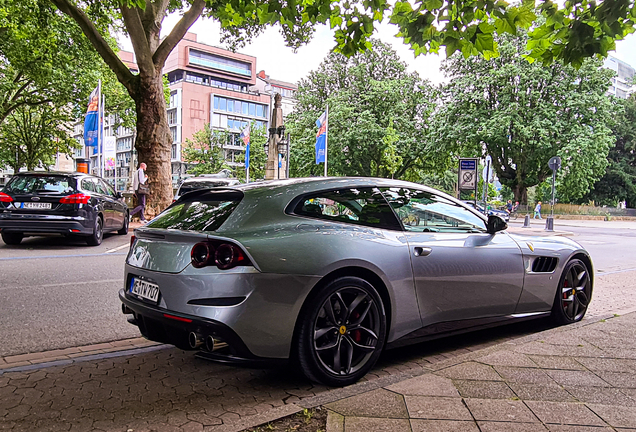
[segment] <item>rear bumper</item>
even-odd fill
[[[175,312],[154,306],[135,299],[125,294],[124,290],[120,290],[119,297],[124,306],[133,312],[135,322],[143,336],[153,341],[170,344],[189,351],[188,336],[192,331],[204,336],[211,336],[228,344],[231,355],[225,356],[228,360],[234,358],[237,363],[247,360],[257,361],[261,359],[250,351],[241,338],[230,328],[226,325],[217,321],[182,313]]]
[[[22,215],[18,216],[5,214],[0,214],[0,230],[4,232],[14,232],[40,234],[52,233],[63,234],[80,234],[89,235],[93,233],[93,223],[89,220],[83,217],[56,216],[52,215]]]

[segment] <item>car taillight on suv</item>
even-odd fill
[[[4,193],[0,192],[0,202],[4,202],[8,203],[13,202],[13,198],[10,196]]]
[[[79,194],[75,194],[69,195],[60,199],[60,203],[65,204],[87,204],[91,197],[87,195],[81,193],[77,193]]]

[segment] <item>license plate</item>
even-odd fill
[[[149,282],[141,279],[133,278],[131,284],[130,293],[139,297],[156,303],[158,301],[159,293],[160,293],[158,285]]]
[[[25,202],[21,203],[18,204],[20,204],[20,208],[33,209],[51,209],[51,203],[39,202]]]

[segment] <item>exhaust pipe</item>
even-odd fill
[[[205,346],[206,350],[210,352],[214,351],[215,346],[215,342],[214,338],[210,335],[207,335],[205,339]]]
[[[122,313],[126,315],[129,314],[133,314],[134,312],[124,304],[122,302]]]
[[[188,338],[189,345],[192,349],[196,349],[205,343],[204,342],[203,337],[199,334],[194,332],[190,332]]]

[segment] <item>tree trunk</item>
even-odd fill
[[[521,204],[528,204],[527,193],[527,189],[525,186],[517,184],[517,186],[513,189],[515,200],[515,201],[520,203]]]
[[[170,205],[173,197],[171,169],[171,163],[172,135],[169,128],[167,117],[167,108],[164,93],[163,81],[161,71],[157,71],[154,77],[140,76],[136,86],[135,98],[137,117],[136,128],[137,132],[135,146],[138,156],[138,163],[147,163],[146,173],[151,194],[147,197],[146,212],[146,217],[154,217]]]

